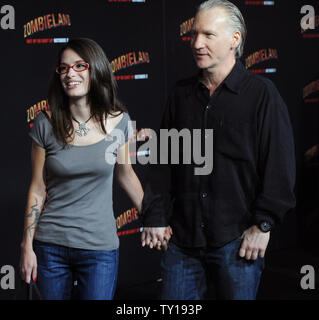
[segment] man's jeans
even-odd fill
[[[34,243],[34,250],[37,257],[37,284],[43,299],[52,300],[85,299],[86,300],[109,300],[113,299],[117,280],[119,251],[118,249],[110,251],[98,250],[86,250],[70,248],[62,246],[40,242],[35,240]],[[77,285],[73,288],[73,284],[76,280]]]
[[[243,259],[239,257],[239,251],[242,240],[239,238],[231,242],[220,248],[200,249],[192,249],[182,250],[174,244],[170,243],[168,251],[165,252],[162,259],[162,271],[163,283],[161,299],[166,300],[197,300],[207,298],[207,288],[212,289],[215,294],[214,298],[225,300],[254,300],[256,297],[262,271],[264,267],[264,259],[259,257],[256,261]]]

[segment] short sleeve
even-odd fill
[[[134,133],[133,125],[132,121],[130,117],[127,113],[124,113],[123,116],[124,118],[125,116],[124,123],[125,121],[124,130],[125,143],[131,139],[133,137]]]
[[[29,133],[29,135],[32,139],[34,141],[40,146],[43,148],[47,147],[46,146],[46,125],[45,121],[47,121],[44,114],[41,111],[34,120],[33,125],[30,130]]]
[[[133,124],[131,120],[129,115],[127,113],[123,112],[123,114],[122,118],[117,126],[111,131],[110,135],[114,142],[116,142],[116,148],[123,146],[125,144],[133,137],[134,133]]]

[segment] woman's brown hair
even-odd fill
[[[88,97],[88,102],[91,108],[91,113],[96,120],[100,122],[101,128],[105,134],[107,133],[104,124],[104,120],[107,115],[113,115],[117,112],[127,112],[126,108],[121,104],[117,98],[116,92],[117,86],[108,60],[102,48],[93,40],[85,38],[77,38],[69,41],[60,51],[58,57],[58,65],[60,65],[62,53],[67,49],[71,49],[77,53],[83,60],[89,64],[90,81]],[[50,82],[48,96],[48,102],[51,113],[51,122],[55,136],[59,140],[66,146],[68,139],[73,137],[74,132],[69,105],[68,97],[64,92],[59,75],[55,71]]]

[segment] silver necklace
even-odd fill
[[[89,119],[84,122],[80,122],[77,120],[72,116],[72,119],[76,122],[78,123],[79,128],[75,130],[76,134],[81,137],[87,135],[89,130],[90,130],[86,125],[87,122],[91,119],[93,115],[89,117]]]

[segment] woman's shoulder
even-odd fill
[[[122,130],[123,130],[125,137],[125,141],[127,141],[132,138],[132,137],[134,134],[134,125],[132,121],[128,112],[127,111],[123,111],[122,113],[122,117],[119,123],[118,127]]]
[[[111,121],[114,121],[114,123],[127,123],[130,119],[130,117],[127,111],[114,111],[116,112],[112,112],[112,114],[109,114],[108,117]]]
[[[37,115],[33,121],[33,123],[30,129],[29,134],[34,141],[43,148],[45,148],[49,144],[50,140],[49,140],[52,133],[52,127],[50,124],[49,116],[46,111],[42,111],[37,114]]]
[[[128,114],[124,111],[118,110],[114,111],[112,111],[112,112],[108,114],[108,116],[110,119],[119,118],[117,117],[121,118],[123,118],[121,117],[126,115],[124,114]]]
[[[51,118],[51,111],[47,110],[44,110],[40,111],[37,115],[35,119],[35,121],[39,122],[43,122],[47,121],[50,122]]]
[[[30,127],[35,130],[37,129],[43,132],[50,132],[52,129],[51,116],[51,112],[45,111],[43,110],[39,112],[33,121],[33,125]]]
[[[122,119],[124,119],[126,123],[129,119],[130,121],[130,117],[128,113],[129,112],[123,111],[121,112],[122,116],[123,114]]]
[[[127,127],[130,123],[131,119],[129,113],[127,111],[123,111],[122,113],[122,117],[120,121],[123,125],[123,126]]]

